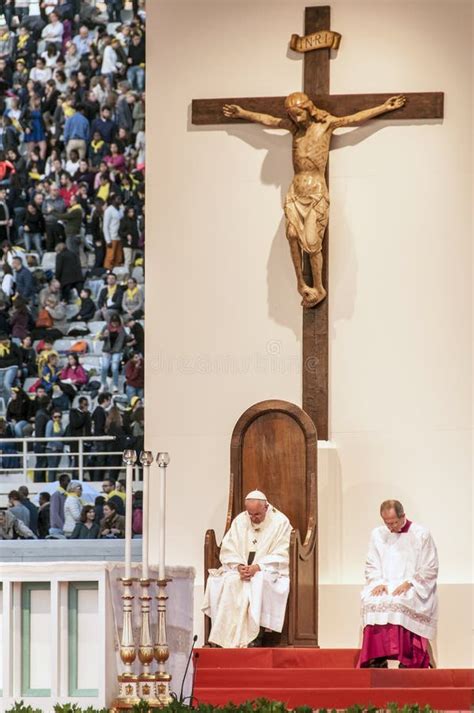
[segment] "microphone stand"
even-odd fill
[[[185,670],[183,677],[181,686],[179,700],[179,704],[184,702],[183,694],[184,686],[185,682],[192,656],[193,652],[198,636],[194,635],[191,648],[189,653]],[[194,688],[194,671],[193,673],[193,690]]]
[[[190,700],[190,706],[193,706],[194,695],[195,683],[197,667],[197,662],[200,656],[199,652],[196,652],[195,655],[194,660],[195,658],[195,664],[193,669],[192,686]]]

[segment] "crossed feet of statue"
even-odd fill
[[[318,289],[304,285],[298,290],[303,299],[302,300],[301,304],[304,308],[309,309],[315,306],[326,298],[327,291],[322,287]]]

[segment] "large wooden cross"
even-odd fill
[[[443,93],[406,93],[399,91],[383,94],[329,95],[329,72],[330,48],[304,52],[304,91],[317,106],[337,116],[352,114],[358,111],[381,104],[393,95],[404,94],[407,98],[406,105],[394,113],[380,115],[379,120],[439,119],[443,117]],[[328,424],[328,300],[330,296],[328,285],[328,232],[326,232],[323,248],[323,282],[329,296],[314,308],[303,310],[303,363],[302,367],[303,389],[303,409],[309,414],[316,426],[319,440],[329,439]],[[192,101],[192,123],[196,125],[242,123],[242,119],[230,119],[223,116],[222,108],[224,104],[239,104],[252,111],[265,113],[280,117],[286,117],[284,103],[285,97],[198,99]],[[305,36],[323,30],[330,30],[330,6],[305,8]],[[309,261],[305,255],[305,281],[311,285]]]

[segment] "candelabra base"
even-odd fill
[[[169,690],[169,686],[171,679],[171,674],[157,672],[154,674],[143,673],[139,675],[123,675],[118,677],[120,690],[119,695],[110,708],[110,713],[117,713],[122,710],[130,710],[142,701],[147,703],[150,709],[161,709],[169,705],[173,700]]]
[[[140,702],[140,698],[138,694],[138,676],[134,674],[123,674],[118,676],[119,694],[112,706],[111,710],[116,710],[131,709]]]
[[[155,674],[149,673],[141,673],[138,678],[138,694],[141,700],[145,701],[151,708],[156,708],[163,707],[156,695]]]
[[[157,672],[155,675],[155,684],[156,696],[159,702],[161,707],[169,705],[173,700],[173,699],[170,693],[169,687],[171,679],[171,675],[164,672]]]

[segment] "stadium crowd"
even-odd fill
[[[38,506],[33,503],[27,486],[21,486],[16,490],[12,490],[8,496],[9,508],[0,512],[0,540],[24,539],[122,539],[125,535],[125,485],[124,481],[107,478],[102,483],[102,494],[96,496],[93,504],[82,499],[83,485],[78,481],[72,480],[69,474],[63,473],[59,476],[58,487],[51,495],[48,491],[40,492]],[[140,538],[142,534],[142,491],[134,493],[132,509],[132,537]]]
[[[30,437],[52,439],[33,443],[35,467],[33,481],[55,482],[66,461],[71,469],[78,466],[77,437],[92,437],[84,443],[84,479],[100,481],[118,476],[121,465],[120,450],[143,447],[144,321],[145,21],[144,3],[113,0],[96,4],[94,0],[0,0],[0,469],[20,468],[20,444],[11,439]],[[112,436],[114,441],[93,441],[96,436]],[[82,523],[89,530],[90,515]]]

